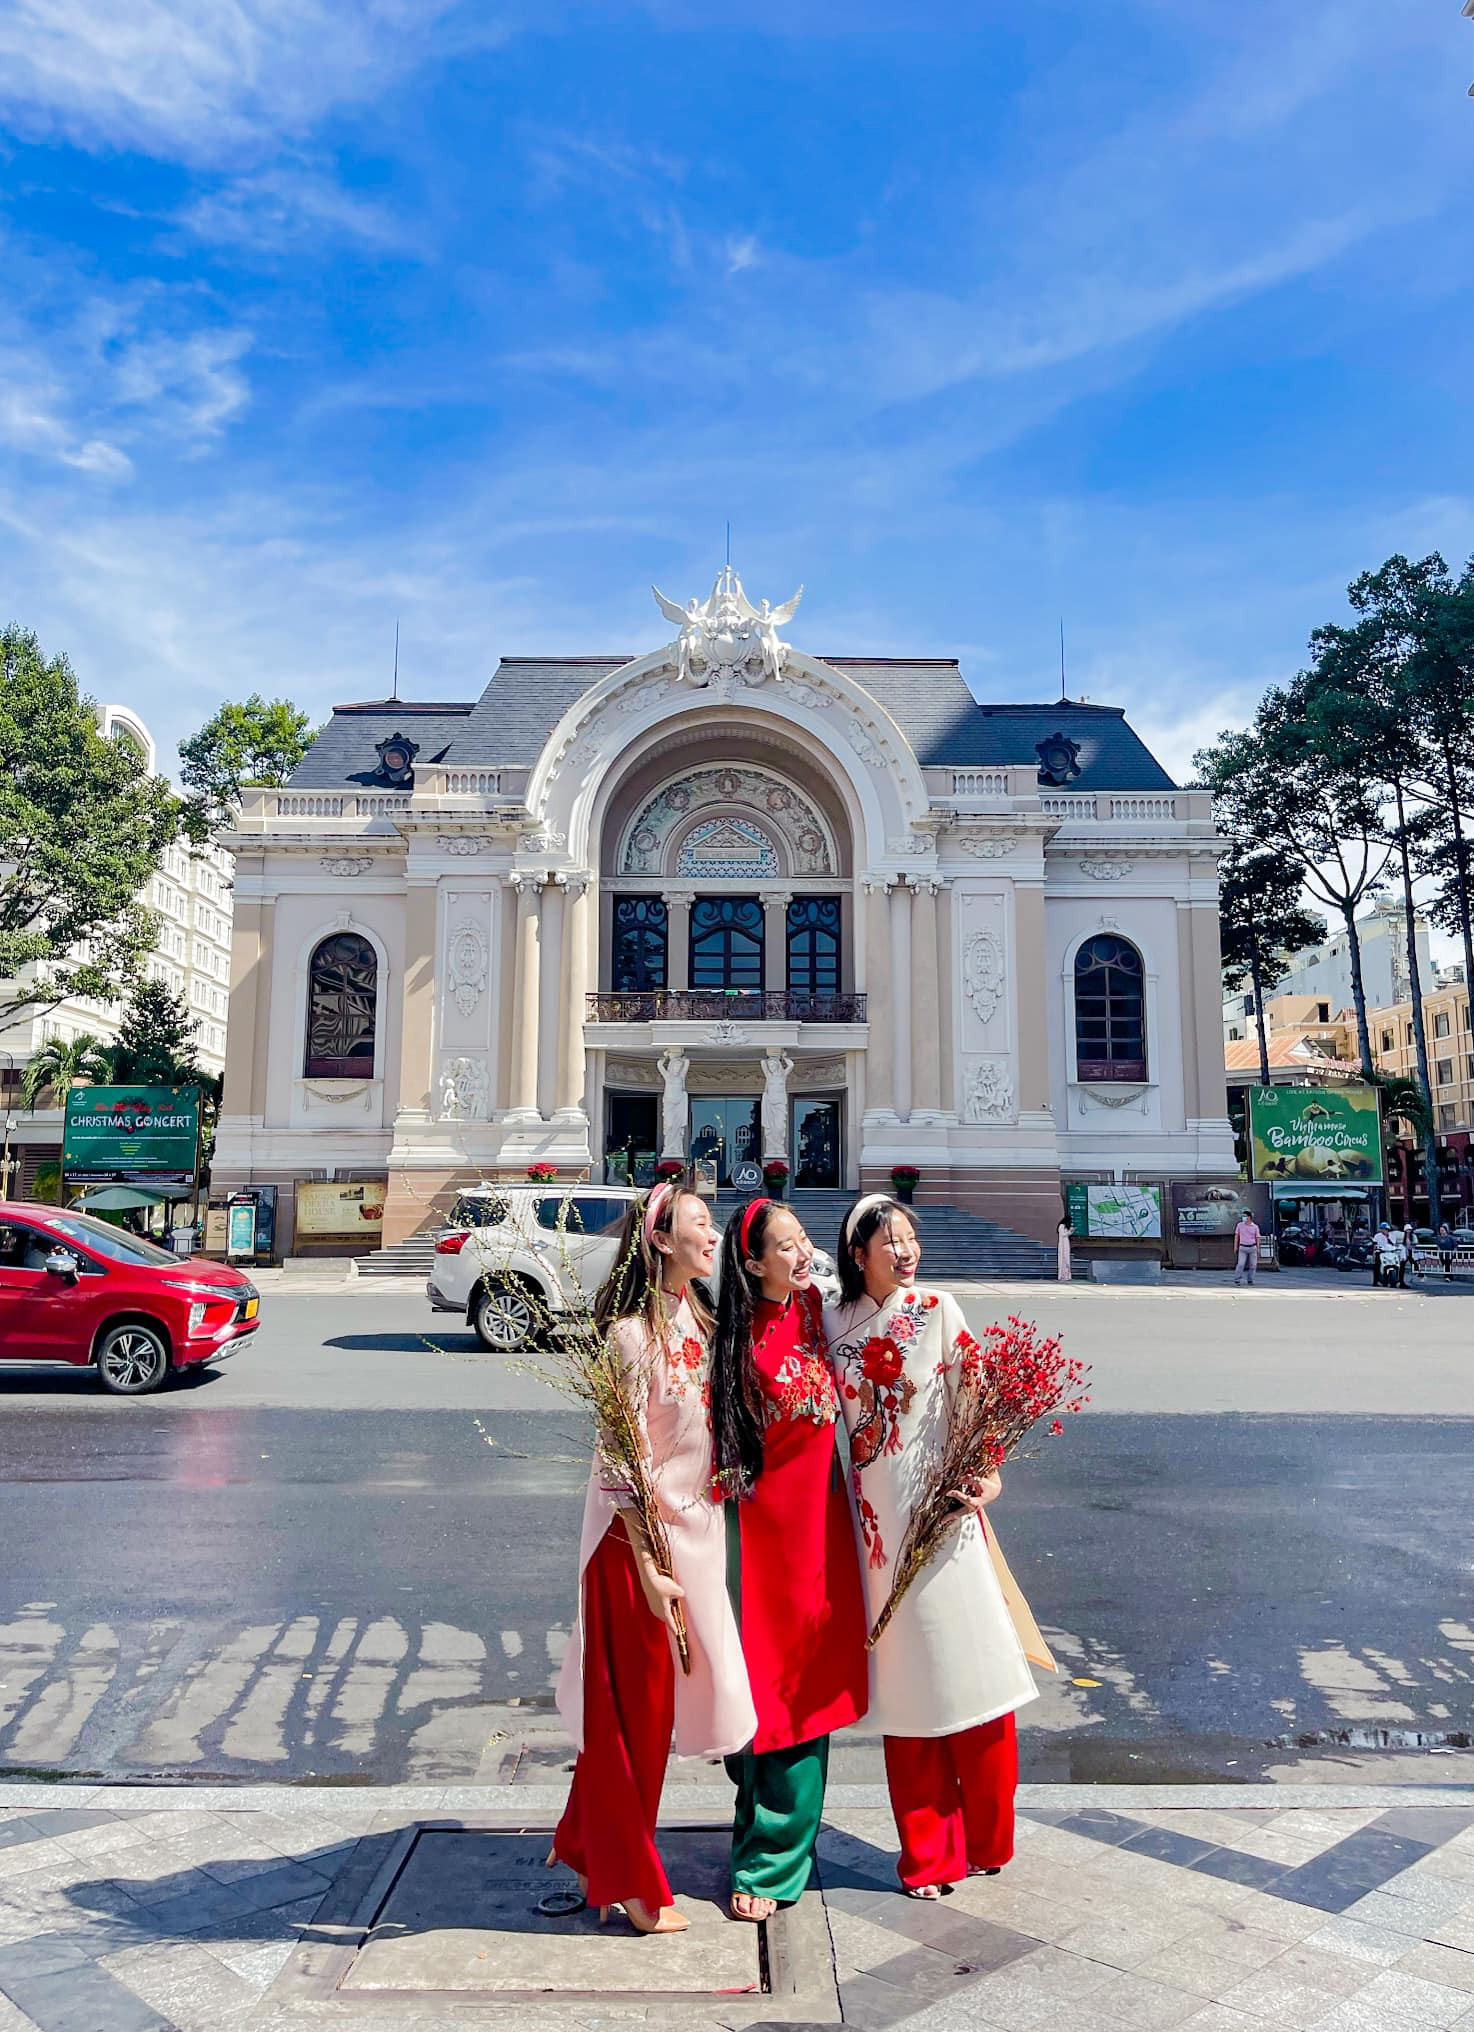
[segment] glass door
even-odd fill
[[[761,1162],[760,1101],[757,1096],[704,1096],[691,1098],[691,1161],[714,1163],[718,1187],[730,1186],[734,1168],[741,1164]]]
[[[840,1102],[832,1099],[803,1099],[792,1102],[793,1185],[797,1188],[837,1188],[841,1183],[840,1154]]]

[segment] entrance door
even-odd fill
[[[659,1104],[653,1095],[624,1093],[610,1090],[606,1096],[605,1183],[647,1187],[653,1183],[659,1154]]]
[[[718,1187],[731,1185],[733,1171],[740,1164],[761,1162],[760,1101],[756,1095],[693,1097],[691,1101],[691,1155],[693,1163],[701,1161],[715,1163]]]
[[[792,1103],[793,1184],[797,1188],[837,1188],[841,1183],[840,1156],[840,1102],[832,1099],[799,1099]]]

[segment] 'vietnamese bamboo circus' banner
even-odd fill
[[[1258,1183],[1295,1185],[1380,1184],[1383,1180],[1379,1093],[1371,1086],[1353,1085],[1332,1088],[1287,1086],[1254,1088],[1249,1093],[1250,1175]]]
[[[118,1182],[147,1187],[172,1185],[192,1189],[195,1183],[199,1141],[200,1095],[196,1086],[78,1086],[66,1098],[63,1168],[68,1184]]]

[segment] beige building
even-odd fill
[[[1221,1053],[1216,841],[1208,795],[1177,789],[1114,707],[978,704],[953,660],[817,658],[778,639],[789,609],[754,608],[727,571],[704,606],[661,603],[679,634],[649,655],[505,660],[475,702],[341,706],[285,790],[247,792],[239,823],[229,1057],[214,1186],[277,1185],[280,1246],[292,1247],[293,1201],[302,1180],[387,1181],[386,1241],[423,1227],[456,1185],[549,1161],[563,1176],[645,1180],[660,1157],[702,1161],[722,1186],[742,1186],[765,1158],[787,1161],[796,1191],[883,1183],[899,1161],[921,1167],[921,1196],[973,1208],[1034,1236],[1053,1238],[1063,1177],[1120,1183],[1233,1175]]]
[[[1470,994],[1467,985],[1461,981],[1427,991],[1423,996],[1423,1015],[1436,1128],[1441,1137],[1451,1131],[1467,1132],[1474,1127],[1474,1040],[1470,1028]],[[1418,1072],[1413,1006],[1409,1001],[1368,1013],[1374,1059],[1379,1070],[1416,1079]]]

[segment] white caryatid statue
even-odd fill
[[[663,1052],[658,1062],[664,1083],[662,1110],[662,1160],[685,1161],[689,1110],[686,1083],[689,1061],[685,1052],[675,1047]]]
[[[754,686],[770,678],[780,682],[789,652],[776,632],[793,617],[803,596],[802,585],[790,600],[774,609],[765,598],[757,608],[748,600],[739,577],[728,564],[719,575],[704,606],[693,598],[683,608],[652,586],[652,593],[663,614],[679,627],[676,655],[678,679],[700,688],[719,677],[732,677]]]
[[[765,1162],[771,1159],[788,1157],[788,1080],[793,1070],[794,1062],[785,1052],[776,1052],[764,1056],[762,1060],[764,1083],[762,1106],[763,1158]]]

